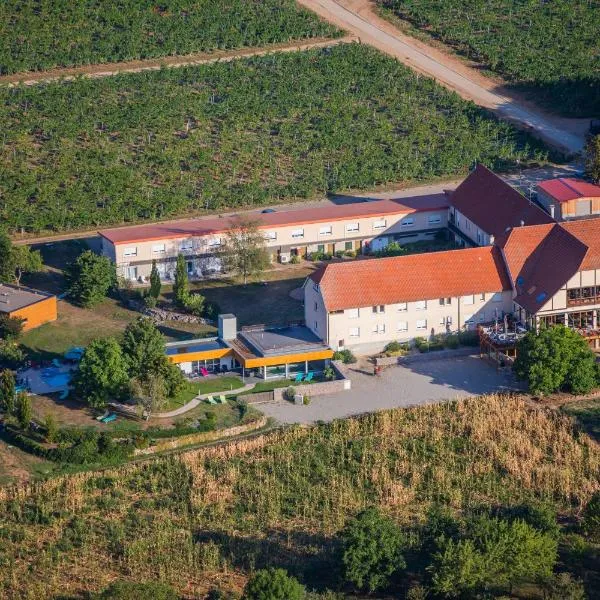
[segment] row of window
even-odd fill
[[[463,305],[472,305],[478,302],[485,302],[485,293],[480,293],[482,294],[463,296],[462,300]],[[354,308],[352,309],[347,309],[345,312],[348,318],[359,318],[361,309],[359,308]],[[380,314],[386,312],[386,305],[375,305],[371,307],[372,314]],[[429,302],[425,300],[413,302],[416,310],[426,310]],[[445,297],[438,300],[440,306],[448,306],[452,305],[452,297]],[[408,310],[408,303],[395,304],[397,312],[404,312]],[[491,302],[502,302],[502,293],[494,293],[491,298]]]
[[[158,244],[153,244],[151,250],[153,255],[161,255],[166,253],[166,243],[160,243]],[[192,251],[194,247],[192,240],[185,240],[179,244],[179,252],[185,252]],[[134,257],[138,255],[138,247],[126,247],[123,252],[123,257]],[[220,246],[222,242],[221,238],[211,238],[208,242],[208,246],[212,248]]]
[[[451,316],[439,317],[438,326],[452,328],[453,320]],[[418,331],[426,331],[428,328],[428,319],[419,319],[415,321],[415,329]],[[378,323],[372,326],[372,333],[377,334],[382,334],[386,333],[386,324]],[[409,329],[409,323],[406,321],[399,321],[397,324],[397,332],[407,332]],[[349,328],[349,337],[354,338],[360,337],[360,327]],[[485,322],[485,313],[482,312],[477,314],[477,321],[481,323]],[[466,315],[464,323],[469,324],[474,323],[473,315]]]

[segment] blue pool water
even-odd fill
[[[44,377],[45,382],[50,386],[55,388],[67,386],[71,379],[71,373],[59,373],[48,377]]]

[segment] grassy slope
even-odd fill
[[[532,499],[551,501],[564,515],[572,515],[599,485],[600,455],[599,447],[586,436],[575,432],[570,420],[552,411],[531,408],[519,399],[486,397],[455,403],[384,412],[311,428],[294,428],[248,440],[131,465],[98,474],[86,473],[16,490],[0,498],[3,543],[0,552],[4,567],[0,572],[0,596],[46,597],[53,593],[66,594],[101,588],[116,576],[135,580],[164,579],[190,595],[199,595],[215,582],[228,589],[240,586],[251,569],[266,563],[285,566],[311,586],[331,584],[335,577],[332,550],[335,536],[348,517],[367,505],[379,504],[404,525],[421,518],[432,501],[443,502],[458,511],[470,506],[502,504],[512,505]]]
[[[31,70],[44,70],[54,67],[150,58],[195,52],[263,45],[315,37],[338,35],[335,28],[320,20],[312,13],[299,7],[293,0],[263,0],[256,2],[240,0],[122,0],[117,3],[98,0],[57,0],[42,2],[35,0],[4,0],[0,5],[0,74]]]
[[[4,125],[0,156],[0,218],[11,228],[67,230],[71,228],[164,218],[206,208],[244,207],[278,201],[315,197],[334,190],[370,188],[378,184],[459,175],[477,160],[497,169],[546,154],[532,139],[426,78],[370,48],[353,43],[331,49],[269,56],[218,64],[0,91],[0,120]]]
[[[598,66],[600,59],[598,39],[600,35],[600,4],[583,0],[553,0],[549,3],[535,0],[488,0],[475,2],[470,0],[379,0],[384,15],[397,15],[409,21],[421,30],[455,47],[458,51],[504,77],[520,89],[531,92],[533,97],[557,111],[569,116],[596,116],[600,110],[600,73]]]

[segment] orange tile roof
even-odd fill
[[[378,258],[328,264],[311,275],[310,279],[319,285],[328,312],[344,309],[431,299],[443,297],[452,297],[485,292],[498,292],[512,289],[498,247],[481,247],[386,258]]]
[[[538,206],[527,199],[510,185],[483,165],[478,164],[465,180],[461,183],[450,197],[450,204],[466,217],[478,226],[481,230],[498,238],[504,235],[509,228],[520,226],[522,222],[526,225],[533,225],[555,223],[554,219]]]
[[[369,217],[379,217],[395,214],[408,214],[427,211],[448,209],[448,200],[444,193],[397,199],[367,201],[292,210],[283,210],[270,213],[255,211],[243,214],[259,220],[261,228],[279,227]],[[189,237],[221,233],[228,230],[232,225],[235,215],[223,217],[199,218],[103,230],[98,233],[115,244],[171,239],[183,239]]]
[[[581,269],[588,251],[587,246],[559,224],[515,228],[509,234],[503,248],[506,262],[516,293],[514,301],[531,313],[537,313],[577,271]]]
[[[588,250],[581,266],[581,270],[587,270],[600,269],[600,218],[586,219],[571,221],[561,223],[562,227],[587,246]]]

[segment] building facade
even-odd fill
[[[57,300],[56,296],[37,290],[5,284],[0,284],[0,313],[5,314],[13,318],[18,318],[23,320],[23,330],[26,331],[57,319]]]
[[[559,221],[600,215],[600,186],[576,178],[558,178],[540,182],[537,187],[537,200],[553,218]]]
[[[294,255],[305,256],[316,252],[329,254],[342,253],[360,254],[366,249],[379,250],[392,241],[409,242],[433,238],[439,230],[446,231],[448,216],[448,205],[444,193],[399,200],[379,200],[305,209],[266,213],[247,213],[244,217],[254,219],[265,238],[265,245],[273,261],[289,262]],[[115,262],[120,276],[133,281],[144,282],[149,277],[152,261],[156,261],[159,272],[164,280],[173,279],[177,257],[181,253],[186,259],[188,273],[193,279],[219,274],[222,269],[219,252],[229,231],[236,228],[236,216],[220,218],[198,219],[101,231],[102,253]]]

